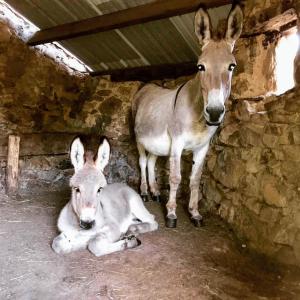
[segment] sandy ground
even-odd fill
[[[156,215],[160,224],[160,229],[156,232],[140,235],[142,245],[137,248],[98,258],[85,250],[62,256],[55,254],[50,247],[51,242],[57,233],[55,223],[60,209],[68,200],[68,194],[50,193],[45,194],[14,198],[0,196],[0,299],[28,299],[47,300],[66,299],[70,300],[85,299],[192,299],[300,299],[300,276],[295,271],[272,266],[248,253],[236,240],[228,228],[219,220],[213,217],[207,218],[205,228],[194,228],[182,206],[178,210],[178,227],[174,229],[165,229],[162,209],[158,203],[147,203],[149,210]]]

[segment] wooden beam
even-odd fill
[[[196,62],[186,62],[188,63],[172,64],[167,64],[148,66],[138,67],[126,69],[122,69],[102,71],[97,71],[89,73],[92,76],[96,76],[111,75],[111,81],[128,81],[135,80],[147,82],[152,80],[170,78],[176,78],[182,76],[186,76],[191,75],[197,72]]]
[[[87,19],[60,25],[36,32],[28,42],[28,44],[33,46],[50,42],[63,40],[105,31],[121,28],[128,26],[139,24],[183,14],[189,13],[195,11],[201,4],[209,8],[216,7],[224,5],[231,4],[232,0],[161,0],[155,2],[103,15]]]
[[[6,188],[7,194],[13,194],[17,192],[18,186],[18,177],[19,155],[19,151],[20,137],[18,136],[10,135],[8,139],[8,153],[7,157],[6,176]]]

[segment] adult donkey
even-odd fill
[[[230,96],[232,72],[236,65],[235,59],[232,53],[235,42],[240,36],[242,29],[243,15],[240,6],[236,5],[232,8],[227,20],[227,27],[224,37],[220,39],[213,36],[210,19],[206,10],[200,7],[195,17],[195,32],[203,49],[197,64],[199,71],[195,77],[176,89],[167,89],[151,84],[145,86],[137,93],[133,102],[133,112],[135,119],[135,130],[137,145],[139,153],[139,161],[141,172],[141,196],[146,197],[148,193],[146,174],[146,166],[148,170],[148,178],[151,192],[158,201],[160,195],[155,177],[155,165],[157,156],[170,156],[170,173],[169,180],[170,188],[169,199],[167,203],[167,214],[166,227],[176,227],[176,194],[181,178],[180,163],[183,150],[193,151],[193,165],[190,180],[190,187],[191,191],[189,205],[189,210],[194,226],[202,226],[202,218],[198,210],[198,193],[203,163],[209,147],[210,140],[220,124],[225,114],[225,101]]]

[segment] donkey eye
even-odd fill
[[[100,193],[102,189],[102,187],[100,187],[97,191],[97,193]]]
[[[229,65],[228,69],[229,71],[233,71],[235,69],[236,65],[237,64],[233,63]]]
[[[75,192],[78,193],[80,192],[80,189],[78,187],[74,187]]]
[[[198,64],[197,67],[199,71],[205,71],[205,66],[202,64]]]

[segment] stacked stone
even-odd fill
[[[232,105],[226,117],[226,121],[214,143],[208,157],[205,175],[203,179],[203,190],[206,207],[217,211],[221,217],[227,220],[241,237],[246,238],[249,244],[260,251],[274,256],[286,263],[300,262],[300,207],[299,203],[300,193],[299,179],[300,173],[300,92],[298,88],[278,97],[270,97],[265,105],[264,100],[252,102],[248,100],[242,100]]]

